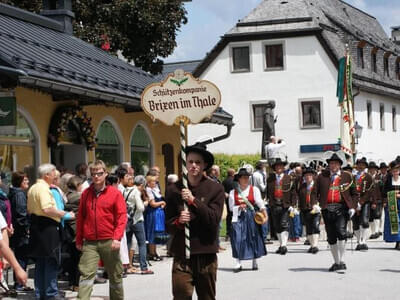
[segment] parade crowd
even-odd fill
[[[78,163],[74,172],[46,164],[39,165],[37,181],[31,186],[27,174],[14,171],[9,188],[3,185],[0,191],[0,250],[3,256],[0,262],[1,273],[10,266],[14,269],[14,287],[10,288],[2,273],[0,283],[6,294],[15,296],[21,291],[34,293],[34,299],[65,299],[58,287],[58,279],[67,279],[71,289],[78,292],[78,299],[90,299],[94,284],[109,281],[111,299],[124,299],[123,277],[131,274],[152,275],[151,264],[163,259],[157,252],[157,245],[165,245],[168,255],[173,257],[172,274],[172,292],[175,299],[190,299],[195,289],[199,299],[215,299],[216,293],[217,252],[226,250],[220,245],[219,234],[224,207],[226,211],[226,239],[231,242],[234,272],[241,272],[245,260],[251,261],[252,270],[258,270],[257,260],[268,253],[266,245],[277,239],[279,246],[275,253],[282,255],[289,254],[288,241],[298,242],[304,230],[309,253],[316,255],[322,227],[334,261],[328,271],[344,272],[347,268],[345,261],[346,240],[355,236],[357,243],[355,250],[368,251],[367,241],[382,236],[386,242],[395,242],[395,248],[400,250],[399,216],[400,196],[400,156],[388,165],[358,158],[353,167],[334,152],[323,164],[312,163],[304,164],[287,161],[278,157],[258,162],[255,166],[245,165],[237,170],[228,169],[226,178],[221,182],[219,167],[214,164],[214,156],[202,145],[194,145],[186,148],[188,177],[187,186],[174,174],[168,174],[165,195],[161,192],[159,181],[160,169],[154,165],[146,175],[136,175],[130,163],[123,163],[110,173],[103,161],[97,160],[89,165]],[[185,258],[185,239],[184,226],[190,224],[190,258]],[[34,288],[27,286],[27,266],[35,264]],[[184,209],[184,201],[189,209]]]

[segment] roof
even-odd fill
[[[315,35],[320,41],[335,65],[345,52],[345,45],[349,43],[353,58],[356,54],[357,43],[362,40],[373,46],[397,56],[400,54],[400,47],[390,40],[376,18],[340,0],[264,0],[244,18],[225,34],[194,71],[194,76],[200,76],[225,47],[230,42],[247,40],[267,39],[306,35]],[[358,79],[354,84],[362,88],[370,88],[371,84],[376,88],[376,92],[386,94],[400,98],[400,81],[378,74],[374,74],[369,70],[359,68],[357,64],[353,64],[353,72]]]
[[[56,21],[10,6],[0,3],[0,46],[0,66],[10,67],[26,73],[27,76],[19,76],[19,84],[48,90],[56,97],[74,97],[94,101],[107,101],[135,107],[140,105],[140,95],[145,86],[154,81],[153,76],[142,70],[78,38],[63,32],[62,28],[58,26]]]
[[[201,60],[189,60],[191,61],[186,61],[170,63],[165,63],[163,66],[163,71],[159,75],[155,76],[155,82],[159,82],[161,81],[168,76],[168,74],[172,73],[176,70],[178,69],[182,69],[186,72],[193,73],[193,72],[201,62]]]

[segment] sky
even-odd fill
[[[193,0],[184,4],[187,11],[188,23],[182,26],[180,31],[177,36],[177,47],[172,54],[164,60],[167,63],[172,62],[203,59],[207,53],[214,47],[219,40],[221,36],[234,27],[238,20],[243,18],[263,0]],[[356,7],[377,18],[380,23],[390,37],[391,26],[400,26],[400,0],[346,0],[346,2]]]

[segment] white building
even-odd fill
[[[357,147],[358,153],[374,159],[392,160],[400,151],[399,124],[400,101],[399,46],[389,39],[375,18],[339,0],[265,0],[223,36],[218,43],[200,63],[193,72],[195,76],[214,82],[221,89],[223,107],[233,115],[235,125],[229,138],[209,145],[209,149],[214,152],[233,154],[253,154],[261,152],[263,112],[265,103],[275,100],[277,121],[275,125],[276,135],[285,139],[288,145],[284,149],[291,161],[321,156],[315,145],[327,145],[326,149],[337,143],[340,135],[340,111],[336,94],[338,60],[345,54],[345,44],[349,44],[353,61],[353,92],[355,96],[355,120],[364,128]],[[189,143],[223,134],[224,128],[209,124],[189,126]]]

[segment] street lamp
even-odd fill
[[[363,127],[361,125],[360,126],[356,120],[354,127],[355,131],[355,144],[358,144],[358,139],[361,138],[362,134]]]

